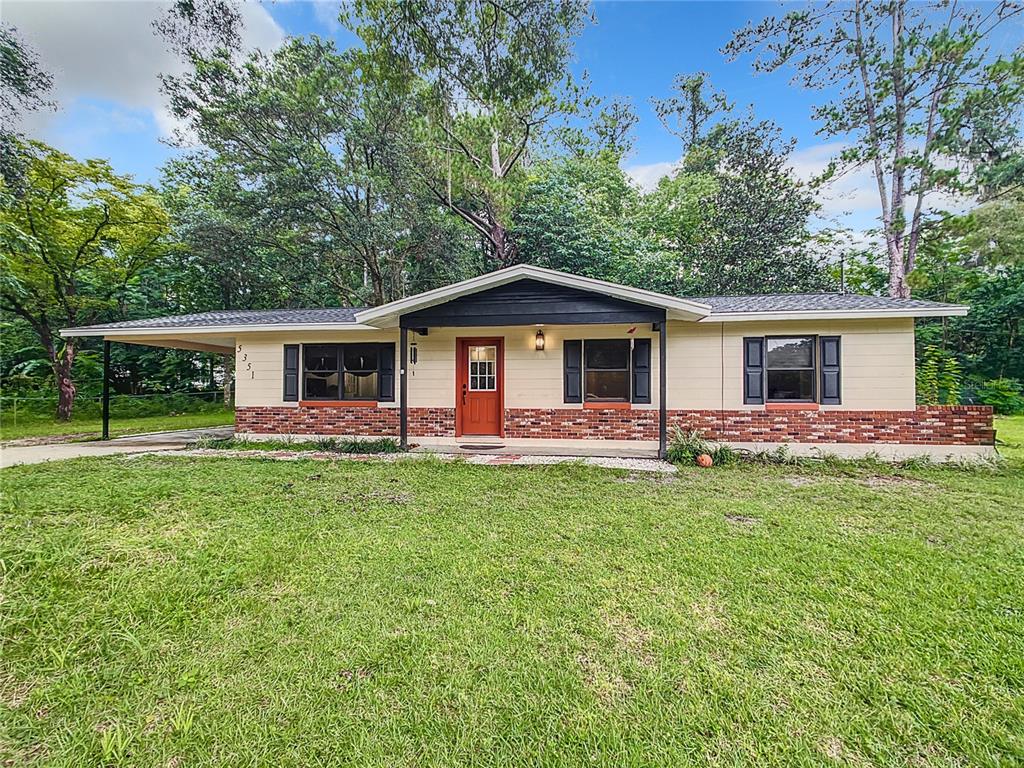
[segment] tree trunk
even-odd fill
[[[61,421],[69,421],[72,416],[76,388],[72,378],[72,368],[77,351],[73,343],[69,342],[65,346],[63,352],[54,351],[51,362],[58,388],[58,401],[56,418]]]
[[[903,251],[900,244],[891,239],[888,243],[889,265],[889,293],[890,297],[903,299],[910,298],[910,290],[907,280]]]
[[[494,257],[501,268],[507,267],[516,263],[516,250],[515,245],[504,226],[499,222],[492,220],[489,235],[489,239],[494,250]]]

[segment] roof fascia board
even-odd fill
[[[694,318],[704,317],[712,311],[709,306],[652,292],[528,265],[517,265],[457,283],[359,312],[356,316],[357,323],[384,325],[397,322],[399,316],[415,310],[425,309],[463,296],[510,283],[523,278],[531,278],[559,285],[591,291],[654,307],[663,308]]]
[[[962,306],[936,308],[836,310],[793,310],[766,312],[732,312],[714,313],[697,321],[706,323],[764,321],[805,320],[877,319],[900,318],[966,316],[970,307]]]

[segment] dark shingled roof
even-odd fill
[[[921,309],[951,308],[959,305],[919,300],[848,294],[821,293],[817,294],[788,294],[686,297],[690,300],[711,306],[713,313],[747,313],[805,311],[835,311]]]
[[[808,311],[839,311],[913,309],[931,310],[958,306],[928,301],[848,294],[780,294],[769,295],[686,297],[690,300],[711,306],[712,314]],[[327,308],[323,309],[294,309],[219,311],[117,322],[78,330],[100,330],[113,332],[130,329],[179,329],[227,327],[231,326],[298,325],[314,326],[321,324],[354,323],[356,314],[363,308]]]
[[[311,325],[331,323],[355,323],[355,314],[363,308],[328,308],[326,309],[293,309],[220,311],[117,322],[96,327],[112,330],[124,329],[153,328],[181,329],[203,327],[279,324],[306,324]]]

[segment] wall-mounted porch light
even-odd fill
[[[540,329],[538,329],[535,339],[535,349],[538,351],[543,351],[545,348],[545,339],[543,331]]]

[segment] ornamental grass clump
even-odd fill
[[[667,457],[670,462],[677,464],[698,464],[700,456],[709,456],[713,465],[724,465],[734,463],[737,459],[737,453],[727,445],[714,443],[707,440],[696,430],[687,432],[676,426],[673,433],[667,452]]]

